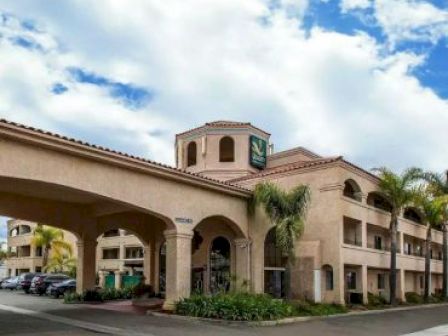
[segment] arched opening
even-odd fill
[[[354,180],[350,179],[344,182],[344,186],[343,195],[354,200],[361,202],[362,198],[361,194],[361,190],[359,186]]]
[[[264,292],[269,294],[277,298],[281,298],[285,296],[285,273],[287,261],[287,256],[285,256],[277,245],[276,234],[275,227],[269,230],[266,236],[264,244]]]
[[[404,218],[419,224],[423,224],[422,217],[418,211],[416,209],[411,207],[412,208],[406,208],[403,215]]]
[[[378,209],[384,210],[385,211],[390,212],[392,211],[392,207],[388,200],[383,196],[379,193],[375,192],[372,192],[368,194],[367,200],[367,204]]]
[[[226,292],[230,290],[231,260],[230,258],[231,254],[231,250],[229,241],[223,237],[218,237],[213,240],[211,247],[209,257],[210,269],[210,284],[209,289],[212,294],[222,292]]]
[[[193,141],[189,143],[187,147],[187,167],[193,166],[197,164],[197,145],[195,141]]]
[[[324,287],[325,291],[333,291],[334,289],[334,281],[333,268],[331,265],[325,264],[327,265],[323,265],[322,270],[324,281]]]
[[[221,139],[219,145],[219,158],[220,162],[234,162],[235,160],[235,150],[234,141],[231,137],[227,136]]]

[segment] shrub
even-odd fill
[[[250,321],[273,320],[283,318],[294,315],[294,307],[284,301],[274,299],[267,295],[261,294],[237,293],[231,293],[227,294],[219,294],[215,296],[195,295],[189,298],[183,299],[176,304],[176,313],[182,315],[240,321]]]
[[[73,293],[65,293],[64,296],[64,303],[80,303],[82,300],[82,295],[79,294],[75,292],[71,292]]]
[[[132,297],[137,298],[139,298],[145,296],[150,297],[154,297],[155,295],[155,293],[152,286],[145,284],[141,283],[131,288]]]
[[[422,296],[415,292],[406,292],[405,294],[406,300],[408,303],[415,304],[419,304],[423,303],[423,299]]]
[[[99,292],[101,296],[102,300],[106,301],[110,300],[114,300],[129,299],[132,297],[132,288],[128,287],[123,289],[108,288],[104,289]]]
[[[369,292],[368,295],[368,304],[371,306],[382,306],[386,304],[387,304],[387,302],[385,298],[383,296],[374,294]]]
[[[313,303],[308,302],[304,301],[294,301],[292,303],[295,309],[295,315],[302,316],[324,316],[345,313],[349,311],[345,306],[337,304]]]
[[[96,290],[86,290],[82,295],[82,301],[85,302],[102,302],[103,300],[100,292]]]

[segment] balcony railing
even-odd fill
[[[407,255],[415,256],[420,257],[425,257],[425,253],[422,251],[414,251],[408,252],[410,251],[405,251],[404,254]]]
[[[347,244],[357,246],[362,246],[362,242],[359,240],[355,240],[347,238],[344,238],[344,244]]]
[[[383,244],[380,246],[373,243],[368,243],[367,246],[368,248],[377,250],[381,251],[385,251],[390,252],[390,246],[386,245],[383,245]],[[400,249],[397,245],[397,253],[400,253]]]

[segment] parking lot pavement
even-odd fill
[[[212,336],[224,335],[241,336],[264,335],[268,336],[325,335],[344,335],[369,336],[373,335],[390,336],[406,335],[410,333],[421,331],[418,336],[422,336],[435,331],[437,336],[448,335],[448,306],[397,312],[390,312],[371,315],[350,316],[285,325],[274,327],[236,327],[223,324],[185,321],[177,320],[165,317],[155,317],[144,315],[131,311],[118,311],[92,308],[87,305],[66,305],[60,300],[32,295],[28,295],[18,292],[0,291],[0,335],[91,335],[99,333],[113,335],[180,336],[178,335],[195,336],[199,335]],[[426,331],[422,331],[429,328],[433,329]]]

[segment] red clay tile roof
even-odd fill
[[[184,135],[194,131],[196,131],[208,128],[222,128],[220,127],[232,128],[251,127],[261,132],[270,136],[271,134],[259,128],[252,125],[251,123],[247,122],[237,122],[233,121],[217,120],[219,121],[208,122],[203,125],[177,134],[176,137]]]
[[[234,183],[242,181],[247,180],[258,178],[275,174],[283,173],[295,170],[307,168],[317,166],[334,162],[342,160],[342,155],[337,157],[332,157],[319,159],[308,161],[301,161],[297,162],[289,163],[283,165],[268,169],[266,169],[254,174],[245,176],[230,180],[229,182]]]
[[[153,166],[166,169],[171,171],[174,173],[178,173],[198,179],[212,184],[219,185],[232,189],[236,189],[243,192],[252,192],[249,190],[240,186],[232,184],[230,182],[214,179],[200,175],[196,173],[192,173],[185,170],[177,168],[164,164],[118,151],[72,138],[55,133],[17,123],[0,118],[0,125],[3,124],[10,127],[13,127],[47,136],[72,143],[78,145],[103,152],[120,156],[124,158],[136,160]]]

